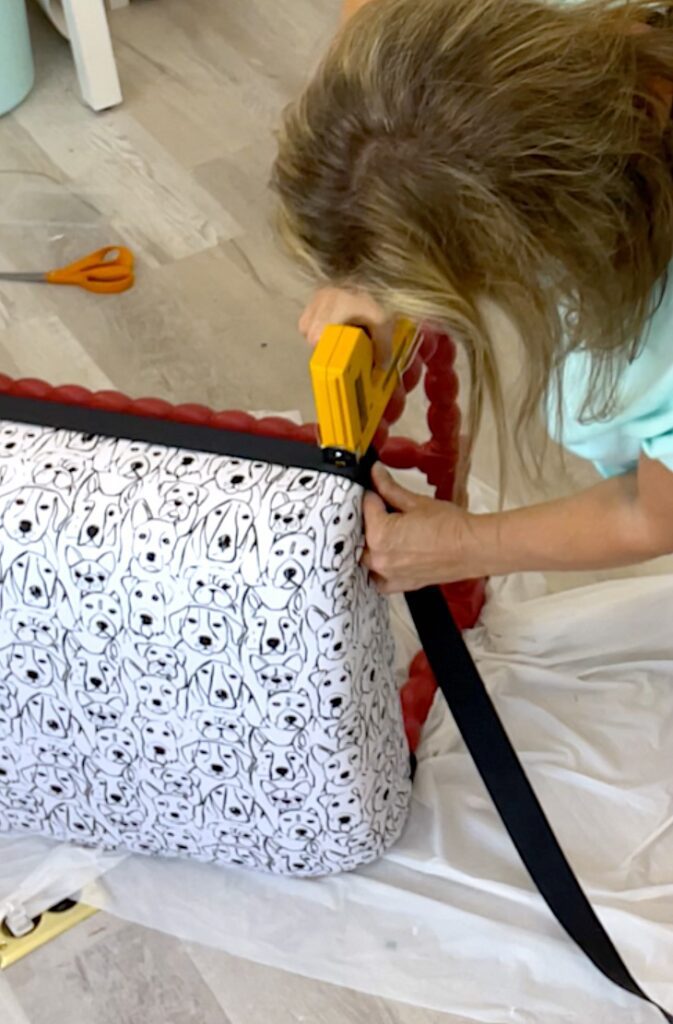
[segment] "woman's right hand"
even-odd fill
[[[369,295],[363,291],[353,291],[331,287],[324,287],[317,291],[305,309],[299,321],[299,329],[312,347],[316,346],[325,328],[331,324],[347,324],[366,327],[373,340],[377,365],[385,367],[390,357],[395,321],[388,318],[382,307]]]

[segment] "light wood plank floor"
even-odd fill
[[[111,18],[126,101],[120,109],[96,116],[81,105],[67,46],[38,13],[32,19],[38,79],[33,95],[15,113],[0,120],[0,265],[9,269],[40,269],[58,265],[99,245],[123,241],[135,250],[140,264],[136,289],[120,297],[94,297],[72,289],[0,285],[0,368],[6,372],[187,401],[200,401],[222,408],[297,408],[311,414],[305,351],[294,329],[306,287],[275,248],[267,222],[269,202],[265,187],[274,147],[273,128],[283,105],[297,91],[328,37],[336,18],[336,0],[137,0]],[[240,961],[100,914],[9,970],[0,980],[0,1011],[4,1024],[234,1024],[365,1021],[375,1024],[461,1024],[456,1019],[384,1002]]]

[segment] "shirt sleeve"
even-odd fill
[[[557,414],[558,399],[551,399],[548,411],[548,423],[550,434],[570,451],[592,462],[603,476],[610,478],[636,469],[641,454],[660,462],[673,472],[673,288],[667,284],[662,300],[647,326],[644,340],[637,358],[625,367],[619,379],[614,414],[608,419],[590,422],[581,417],[591,365],[590,354],[582,352],[573,353],[567,358],[562,377],[562,423],[559,431]]]

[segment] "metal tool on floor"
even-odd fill
[[[5,921],[0,922],[0,970],[5,969],[70,929],[86,920],[97,912],[96,908],[66,898],[42,914],[33,921],[30,930],[20,935],[12,934]]]
[[[108,294],[122,293],[132,287],[135,282],[133,253],[127,248],[122,246],[106,246],[64,267],[44,272],[0,272],[0,281],[65,285],[76,286],[95,293]]]

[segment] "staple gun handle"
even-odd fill
[[[400,319],[394,331],[390,362],[383,368],[376,365],[374,343],[369,329],[361,325],[330,325],[325,329],[313,354],[310,366],[321,444],[329,460],[338,462],[357,461],[365,455],[403,373],[416,351],[419,333],[411,322]]]

